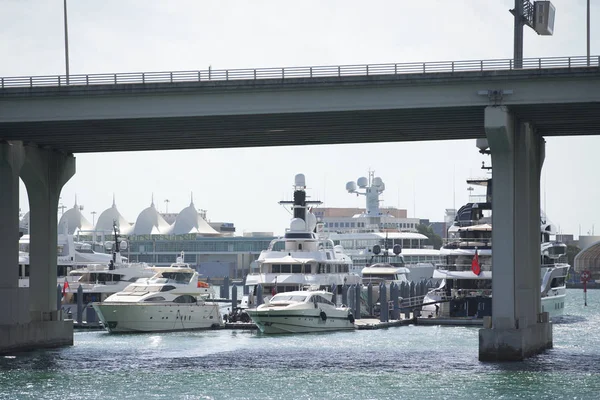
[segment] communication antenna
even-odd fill
[[[416,218],[416,186],[415,181],[413,176],[413,218]]]
[[[456,165],[454,163],[453,170],[453,209],[456,209],[455,204],[456,193],[455,178],[456,175],[455,174]]]

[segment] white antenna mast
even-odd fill
[[[455,165],[454,163],[453,170],[453,209],[456,209],[455,204],[456,193],[455,178]]]

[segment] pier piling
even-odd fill
[[[238,306],[237,297],[237,291],[238,293],[237,285],[234,284],[232,287],[232,311]]]

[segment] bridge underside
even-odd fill
[[[355,143],[466,139],[485,137],[484,126],[484,106],[470,107],[321,112],[188,117],[115,119],[68,121],[10,122],[0,124],[3,140],[19,140],[46,148],[56,149],[66,153],[133,151],[165,149],[218,148]],[[600,103],[521,105],[510,107],[511,111],[518,119],[532,123],[540,135],[547,136],[574,135],[600,135]]]

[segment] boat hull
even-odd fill
[[[155,332],[176,331],[208,329],[223,326],[223,321],[220,313],[218,304],[210,302],[194,304],[178,304],[172,303],[168,304],[110,303],[93,303],[93,307],[107,330],[112,333],[145,332]]]
[[[322,317],[320,310],[300,310],[296,311],[286,310],[258,310],[254,309],[247,312],[260,331],[266,334],[308,333],[315,332],[324,332],[350,330],[354,330],[355,326],[353,322],[346,311],[335,313],[330,312],[325,314],[325,318]]]
[[[557,290],[557,293],[547,296],[541,298],[541,312],[547,312],[550,319],[558,317],[563,315],[566,297],[566,290],[564,288]],[[438,303],[439,308],[437,310],[434,303],[440,302],[444,300],[442,295],[434,292],[430,292],[424,298],[423,303],[428,305],[422,306],[421,316],[427,318],[432,318],[439,317],[448,318],[448,303]]]

